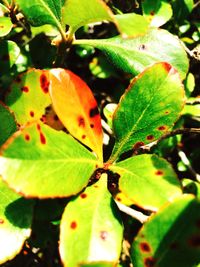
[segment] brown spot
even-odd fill
[[[95,168],[98,168],[98,165],[96,163]]]
[[[45,74],[43,73],[40,77],[40,85],[44,93],[48,93],[49,89],[49,82]]]
[[[37,126],[36,126],[38,131],[42,130],[41,129],[41,127],[38,123]]]
[[[149,135],[145,138],[148,140],[153,140],[154,138],[154,136],[153,135]]]
[[[192,237],[189,239],[189,242],[190,246],[197,248],[200,248],[200,235],[196,235]]]
[[[155,266],[156,261],[155,260],[153,257],[148,257],[144,259],[144,263],[145,267],[151,267]]]
[[[143,51],[147,49],[146,45],[144,44],[140,44],[138,48],[140,51]]]
[[[154,16],[155,15],[155,11],[153,9],[150,13],[151,16]]]
[[[33,117],[34,117],[34,112],[32,111],[30,111],[30,116]]]
[[[83,117],[81,116],[79,116],[78,119],[78,126],[81,127],[85,127],[85,121]]]
[[[40,132],[40,140],[41,144],[46,144],[46,139],[44,135],[42,135],[44,134]]]
[[[148,243],[147,242],[143,242],[141,243],[140,244],[140,248],[142,252],[150,252],[151,250],[151,249]]]
[[[94,124],[90,124],[90,127],[93,128],[94,128]]]
[[[29,134],[25,134],[25,139],[26,141],[30,141],[30,135]]]
[[[101,231],[100,233],[100,237],[104,242],[106,240],[108,236],[108,232],[106,231]]]
[[[163,175],[163,171],[161,170],[157,170],[155,173],[155,175]]]
[[[21,91],[26,93],[29,92],[29,88],[27,86],[23,86],[21,89]]]
[[[120,202],[121,202],[121,198],[119,197],[117,197],[116,200]]]
[[[145,145],[145,143],[143,142],[138,142],[134,144],[133,149],[136,150],[140,148],[140,147]]]
[[[166,126],[161,126],[157,128],[159,129],[157,130],[164,131],[166,128]]]
[[[164,69],[168,72],[170,71],[172,67],[169,63],[165,62],[162,64]]]
[[[17,77],[16,77],[15,81],[16,83],[20,83],[21,82],[21,78],[19,76]]]
[[[71,230],[72,229],[76,229],[77,227],[77,223],[74,221],[72,221],[70,225]]]
[[[0,218],[0,224],[3,224],[4,223],[4,219]]]
[[[86,137],[86,135],[82,135],[82,139],[85,139]]]
[[[90,117],[92,118],[99,114],[98,107],[97,106],[95,107],[90,109],[89,114]]]
[[[4,28],[4,26],[2,25],[0,25],[0,28]]]
[[[98,185],[94,185],[95,189],[96,188],[100,187]]]
[[[9,61],[10,59],[10,58],[9,54],[6,54],[2,56],[2,60],[5,61]]]
[[[87,194],[85,193],[83,193],[79,196],[83,199],[85,199],[87,196]]]
[[[169,111],[165,111],[165,114],[168,115],[169,113]]]

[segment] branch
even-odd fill
[[[195,105],[200,104],[200,99],[196,99],[194,100],[189,100],[185,103],[188,105]]]

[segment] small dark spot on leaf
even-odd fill
[[[21,89],[21,91],[26,93],[29,92],[29,88],[27,86],[23,86]]]
[[[148,140],[153,140],[154,138],[154,136],[153,135],[149,135],[145,138]]]
[[[151,250],[151,249],[148,243],[147,242],[143,242],[141,243],[140,244],[140,248],[142,252],[150,252]]]
[[[85,139],[86,137],[86,135],[82,135],[82,139]]]
[[[46,144],[46,139],[44,135],[42,135],[44,134],[40,132],[40,140],[41,144]]]
[[[37,125],[37,130],[40,131],[41,129],[40,125],[38,123]]]
[[[0,218],[0,224],[3,224],[4,223],[4,219]]]
[[[5,25],[0,25],[0,29],[1,27],[3,30],[4,26]]]
[[[76,229],[77,227],[77,223],[74,221],[72,221],[70,225],[71,230],[72,229]]]
[[[30,111],[30,116],[33,117],[34,117],[34,112],[32,111]]]
[[[158,127],[158,130],[162,131],[166,129],[166,126],[162,126]]]
[[[146,45],[144,44],[140,44],[138,48],[140,51],[143,51],[147,49]]]
[[[148,257],[144,259],[144,263],[145,267],[151,267],[155,266],[156,261],[155,260],[153,257]]]
[[[119,197],[117,197],[116,200],[120,202],[121,202],[121,198]]]
[[[190,246],[197,248],[200,248],[200,235],[196,235],[192,237],[189,239],[189,242]]]
[[[94,117],[99,114],[98,107],[97,106],[95,107],[90,109],[89,115],[91,118]]]
[[[169,113],[169,111],[165,111],[165,114],[168,115]]]
[[[90,124],[90,127],[93,128],[94,128],[94,124]]]
[[[154,16],[155,15],[155,11],[153,9],[150,13],[151,16]]]
[[[138,142],[134,144],[133,149],[136,150],[140,148],[140,147],[145,145],[145,143],[143,142]]]
[[[94,185],[95,189],[96,188],[100,187],[98,185]]]
[[[100,234],[100,238],[105,241],[106,240],[108,236],[108,232],[106,231],[101,231]]]
[[[98,168],[98,165],[96,163],[95,168]]]
[[[30,141],[30,135],[29,134],[25,134],[25,139],[26,141]]]
[[[155,175],[163,175],[163,171],[161,170],[157,170],[155,173]]]
[[[87,194],[85,193],[83,193],[79,196],[83,199],[85,199],[87,196]]]
[[[44,93],[48,93],[49,89],[49,82],[45,74],[43,73],[40,77],[40,85]]]
[[[78,119],[78,126],[81,127],[85,127],[85,121],[83,117],[81,116],[79,116]]]

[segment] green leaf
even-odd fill
[[[0,163],[0,173],[9,186],[16,191],[26,196],[43,198],[54,197],[67,197],[75,194],[81,191],[86,186],[98,163],[94,155],[90,153],[87,149],[80,145],[77,141],[67,134],[63,132],[55,130],[45,125],[34,124],[16,133],[15,135],[8,140],[1,152]]]
[[[63,24],[66,24],[70,26],[70,34],[72,35],[78,29],[82,26],[83,26],[90,23],[99,22],[105,20],[115,22],[114,17],[114,16],[108,6],[101,0],[67,0],[64,5],[62,15],[62,20]]]
[[[108,39],[78,40],[74,41],[74,44],[79,44],[90,45],[101,50],[111,61],[114,65],[125,72],[137,74],[144,70],[148,66],[159,61],[164,61],[169,63],[175,68],[179,71],[181,78],[184,79],[188,70],[188,59],[185,51],[180,42],[176,37],[165,30],[157,29],[152,29],[147,32],[147,34],[133,38],[122,38],[119,36]]]
[[[134,13],[127,13],[129,14],[115,15],[115,18],[118,24],[118,27],[120,31],[122,34],[123,38],[126,37],[132,37],[144,34],[146,33],[149,27],[149,23],[144,16],[139,15]]]
[[[19,6],[19,7],[25,15],[30,23],[34,26],[41,26],[45,24],[50,24],[58,28],[62,35],[65,35],[64,30],[62,27],[61,22],[61,15],[62,1],[60,0],[34,0],[28,1],[20,0],[16,0],[16,2]]]
[[[1,75],[7,73],[15,63],[20,53],[20,50],[16,43],[12,41],[8,41],[4,40],[2,41],[0,41],[0,71]]]
[[[173,13],[173,17],[177,24],[178,23],[180,25],[184,23],[185,19],[188,17],[194,6],[194,1],[192,0],[173,0],[172,3]]]
[[[189,194],[178,199],[160,211],[155,215],[151,216],[150,218],[142,228],[134,241],[131,251],[131,257],[135,267],[154,266],[158,266],[183,267],[196,266],[200,261],[200,203]]]
[[[88,188],[76,198],[69,202],[64,212],[61,220],[60,239],[60,252],[62,261],[64,265],[69,267],[80,266],[115,266],[118,261],[120,255],[122,242],[123,228],[117,207],[111,195],[107,189],[107,177],[104,173],[99,181]]]
[[[185,193],[190,193],[196,195],[200,200],[200,182],[198,182],[188,179],[183,179],[182,184],[183,182],[183,187],[185,188],[183,188]]]
[[[0,238],[0,264],[12,259],[20,252],[23,246],[25,240],[29,237],[31,233],[31,229],[33,206],[33,201],[27,200],[24,199],[9,189],[7,185],[0,180]]]
[[[11,135],[12,134],[17,130],[17,128],[14,116],[13,115],[5,105],[4,105],[0,102],[0,137],[0,145],[2,145]]]
[[[165,0],[149,0],[147,1],[142,1],[142,7],[144,16],[145,16],[152,26],[157,27],[159,27],[166,23],[172,16],[172,9],[170,4]]]
[[[159,208],[164,204],[172,200],[176,196],[181,194],[180,182],[178,180],[175,173],[169,163],[163,159],[155,155],[139,155],[120,162],[110,167],[110,170],[119,174],[120,175],[119,184],[119,190],[129,199],[135,204],[146,209],[155,210]]]
[[[7,17],[3,16],[5,17],[0,17],[0,37],[6,36],[11,30],[13,25],[9,17]]]
[[[113,129],[116,137],[116,141],[110,161],[112,162],[116,160],[120,155],[126,151],[151,142],[156,140],[172,127],[179,116],[184,104],[184,90],[178,73],[172,66],[165,62],[157,63],[148,68],[134,79],[122,97],[116,110],[113,116]]]
[[[48,91],[49,85],[48,72],[46,71],[32,69],[20,75],[14,80],[10,87],[10,92],[7,94],[5,102],[10,108],[14,113],[17,121],[20,125],[24,125],[28,122],[37,121],[43,118],[45,114],[45,108],[51,104],[51,100]]]

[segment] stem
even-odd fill
[[[190,100],[189,100],[185,103],[188,105],[196,105],[200,104],[200,99],[196,100],[198,99],[196,99],[192,101]]]

